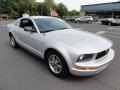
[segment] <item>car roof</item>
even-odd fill
[[[21,17],[24,18],[29,18],[34,19],[47,18],[53,18],[55,17],[47,16],[30,16],[28,17]]]
[[[54,18],[50,16],[29,16],[34,19],[45,18]]]
[[[29,18],[30,19],[34,19],[47,18],[54,18],[56,17],[48,16],[29,16],[27,17],[22,17],[18,19],[17,20]]]
[[[82,16],[85,17],[93,17],[91,16]]]

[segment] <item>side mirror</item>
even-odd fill
[[[24,27],[24,31],[36,32],[35,31],[31,26],[26,26],[28,27]]]

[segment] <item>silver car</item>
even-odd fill
[[[102,22],[100,23],[111,26],[112,25],[120,25],[120,19],[112,18],[107,18],[100,21]]]
[[[61,19],[53,17],[39,16],[32,16],[28,17],[24,17],[17,20],[11,24],[8,25],[10,41],[13,48],[17,48],[20,46],[39,56],[45,60],[50,70],[54,75],[58,77],[62,77],[67,75],[70,73],[74,75],[81,76],[87,76],[96,74],[104,70],[110,63],[113,59],[114,57],[114,52],[112,48],[112,44],[114,44],[109,40],[107,39],[85,31],[79,30],[79,31],[73,28]]]
[[[85,22],[90,24],[91,23],[93,22],[93,18],[90,16],[85,16],[77,18],[76,17],[75,22],[78,23]]]

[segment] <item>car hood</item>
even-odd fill
[[[112,46],[112,42],[109,40],[100,36],[98,36],[89,32],[81,30],[77,31],[79,30],[73,29],[66,29],[64,30],[60,30],[47,33],[47,37],[51,40],[52,38],[53,42],[59,43],[58,44],[62,46],[63,46],[68,49],[73,51],[78,52],[78,51],[86,54],[92,53],[96,53],[106,50]]]

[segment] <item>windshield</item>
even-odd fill
[[[60,19],[56,18],[38,18],[40,19],[35,19],[35,22],[37,26],[41,33],[43,33],[53,31],[65,29],[70,29],[71,27],[71,26],[67,24],[67,23]]]

